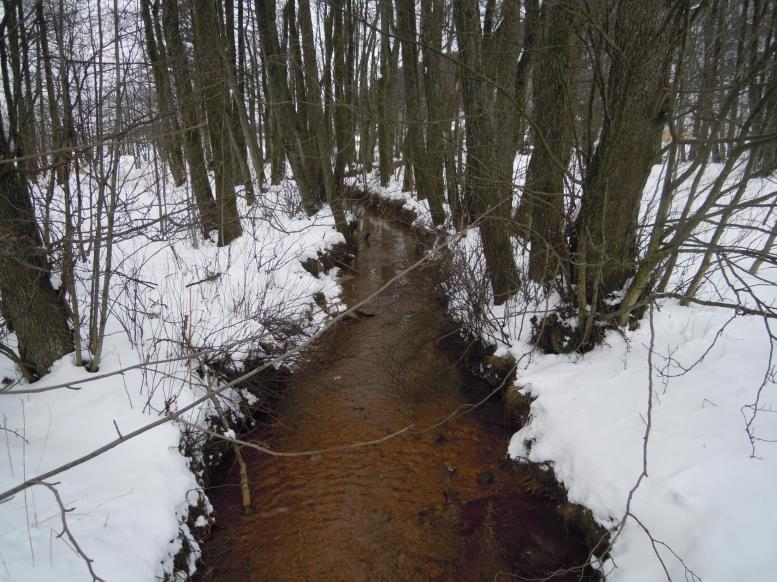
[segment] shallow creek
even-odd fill
[[[464,404],[480,401],[491,388],[459,369],[440,341],[450,327],[433,291],[433,272],[428,268],[414,270],[362,309],[369,315],[341,323],[319,341],[293,376],[276,415],[249,438],[279,451],[305,451],[377,439],[411,425],[415,428],[383,443],[340,452],[281,459],[245,449],[255,512],[245,517],[241,512],[238,469],[230,460],[217,470],[209,494],[217,513],[212,539],[205,544],[200,580],[504,580],[536,577],[586,560],[581,542],[568,535],[552,507],[522,491],[516,467],[504,457],[511,432],[499,398],[435,427]],[[363,217],[355,272],[343,275],[344,301],[351,306],[374,292],[419,256],[412,232],[380,218]]]

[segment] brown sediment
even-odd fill
[[[318,342],[292,376],[276,416],[249,438],[278,451],[308,451],[378,439],[410,425],[414,428],[380,444],[333,453],[278,458],[244,448],[254,506],[252,515],[242,515],[237,468],[227,463],[215,473],[208,493],[216,511],[216,524],[201,561],[200,580],[479,580],[534,578],[586,563],[588,553],[582,537],[566,526],[553,503],[527,494],[520,469],[504,457],[512,427],[501,400],[495,399],[470,412],[439,423],[494,390],[490,385],[462,371],[440,341],[450,326],[434,293],[433,269],[423,267],[410,272],[362,309],[362,316],[342,322]],[[359,252],[352,271],[343,275],[344,301],[351,305],[372,293],[417,258],[416,243],[409,231],[370,216],[362,218]],[[579,579],[580,570],[553,579]]]

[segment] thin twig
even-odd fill
[[[95,573],[92,565],[94,561],[84,553],[68,526],[66,518],[66,514],[74,509],[68,509],[66,508],[56,487],[59,483],[40,482],[36,484],[46,487],[52,492],[59,507],[62,527],[62,531],[56,536],[61,539],[63,535],[66,536],[73,548],[86,564],[93,582],[106,582],[101,578]]]

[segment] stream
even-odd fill
[[[382,443],[339,452],[280,458],[244,449],[254,508],[252,515],[241,514],[238,466],[230,459],[217,469],[208,492],[217,514],[212,538],[205,544],[198,580],[481,580],[535,578],[585,561],[587,553],[581,541],[567,532],[553,507],[523,491],[518,468],[504,457],[512,430],[498,396],[472,411],[441,423],[463,405],[480,401],[493,388],[457,367],[454,354],[439,341],[451,327],[434,292],[434,267],[424,267],[400,278],[386,291],[363,308],[363,317],[345,320],[319,340],[293,375],[274,417],[258,428],[248,439],[279,451],[307,451],[378,439],[410,425],[414,428]],[[382,218],[364,216],[359,234],[360,246],[353,273],[342,274],[343,299],[349,306],[370,295],[419,257],[415,236],[409,229]],[[553,580],[579,579],[569,573]]]

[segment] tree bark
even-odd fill
[[[161,39],[157,40],[155,36],[155,28],[151,10],[150,0],[141,0],[141,13],[146,43],[146,50],[151,66],[159,107],[160,127],[162,135],[159,141],[164,156],[169,166],[176,185],[181,186],[185,181],[185,173],[183,155],[179,141],[179,125],[173,104],[172,91],[166,66],[165,55],[161,54],[160,47]]]
[[[377,79],[375,74],[376,66],[374,51],[376,40],[375,30],[377,23],[377,13],[372,22],[368,24],[367,13],[368,6],[365,2],[364,12],[362,16],[363,24],[363,33],[364,38],[359,67],[359,93],[358,98],[359,132],[359,160],[365,174],[371,172],[374,160],[374,152],[376,140],[375,123],[375,101],[374,97]],[[369,26],[369,35],[367,32]]]
[[[217,47],[224,44],[215,0],[203,0],[192,3],[192,9],[195,53],[203,84],[204,105],[206,112],[213,159],[213,165],[216,187],[216,207],[219,233],[218,244],[223,246],[227,245],[243,233],[237,208],[230,137],[230,123],[228,94],[224,89],[223,64]]]
[[[167,43],[171,70],[177,95],[177,103],[184,126],[183,139],[184,153],[188,163],[190,183],[199,214],[201,229],[205,235],[218,228],[217,210],[207,173],[207,166],[203,148],[198,111],[193,101],[194,91],[190,71],[190,63],[185,51],[180,29],[180,23],[177,0],[163,0],[162,13],[164,32]]]
[[[526,136],[528,124],[528,117],[525,110],[527,106],[527,98],[529,83],[535,63],[535,51],[539,30],[539,18],[540,10],[538,0],[527,0],[525,8],[524,31],[522,51],[516,70],[515,91],[515,102],[524,109],[518,117],[515,128],[515,138],[518,149],[525,150],[526,146]]]
[[[344,174],[346,164],[352,160],[351,154],[354,137],[351,125],[352,111],[352,103],[349,103],[348,86],[353,83],[350,78],[346,52],[346,38],[349,33],[347,22],[348,0],[333,0],[331,16],[333,20],[332,35],[334,83],[334,132],[336,145],[334,175],[338,189],[340,188]]]
[[[52,363],[73,349],[73,336],[68,324],[68,312],[63,297],[52,288],[47,258],[39,238],[33,210],[24,177],[12,160],[13,156],[4,134],[0,132],[0,293],[2,297],[2,314],[10,328],[16,333],[21,367],[24,375],[30,379],[37,379],[48,371]]]
[[[380,4],[381,68],[381,75],[377,84],[379,164],[380,183],[384,187],[388,186],[393,168],[393,155],[395,144],[394,115],[392,100],[394,92],[394,75],[398,49],[395,44],[393,51],[391,45],[391,29],[393,25],[393,17],[392,0],[382,0]]]
[[[67,160],[62,147],[64,139],[56,99],[54,78],[51,63],[51,55],[48,42],[48,34],[42,1],[36,5],[36,17],[42,56],[43,66],[46,82],[47,99],[51,126],[51,134],[49,144],[52,150],[51,162],[59,184],[64,184]]]
[[[277,30],[275,0],[257,0],[256,7],[259,32],[267,83],[266,100],[271,109],[270,116],[273,130],[277,139],[273,142],[274,149],[280,147],[288,160],[301,194],[303,205],[308,213],[314,213],[319,203],[319,182],[311,175],[306,165],[306,154],[301,137],[307,134],[305,123],[295,112],[286,74],[286,56],[280,45]]]
[[[495,304],[501,304],[516,292],[519,282],[508,229],[511,214],[512,168],[515,153],[506,142],[514,143],[512,133],[503,129],[514,122],[515,111],[510,99],[505,98],[505,91],[511,96],[517,61],[518,0],[504,0],[499,27],[486,37],[481,30],[479,4],[478,0],[456,0],[454,6],[460,55],[463,66],[463,99],[466,122],[466,139],[467,145],[465,197],[469,207],[471,219],[478,222],[488,276],[493,290]]]
[[[307,85],[307,94],[310,101],[308,110],[315,133],[324,181],[326,196],[333,213],[337,230],[341,233],[347,242],[351,240],[351,235],[346,218],[344,201],[331,165],[332,155],[326,122],[321,104],[320,89],[318,80],[316,54],[314,45],[309,0],[299,0],[299,12],[304,54],[305,77]]]
[[[570,49],[572,26],[572,14],[562,0],[547,0],[542,6],[538,32],[541,39],[536,52],[533,80],[534,123],[531,130],[534,149],[530,160],[521,203],[528,211],[528,224],[522,225],[531,243],[529,259],[529,277],[535,281],[545,283],[552,281],[565,265],[566,249],[563,236],[564,224],[564,181],[572,152],[572,115],[570,77],[571,69]]]
[[[302,163],[317,202],[322,201],[326,198],[326,191],[324,170],[322,166],[329,158],[325,159],[320,156],[317,134],[318,130],[314,112],[310,111],[308,95],[309,88],[307,84],[295,2],[290,0],[286,5],[283,12],[284,26],[287,36],[289,51],[289,76],[292,82],[292,98],[297,110],[296,114],[297,124],[295,129],[300,146]]]
[[[606,91],[605,113],[601,135],[585,177],[582,205],[577,227],[577,267],[583,270],[587,296],[603,298],[607,294],[620,290],[634,272],[637,255],[637,221],[643,189],[656,158],[660,135],[668,117],[671,102],[668,75],[676,40],[672,1],[646,4],[640,0],[621,0],[617,6],[610,68]]]
[[[445,219],[443,204],[445,193],[445,186],[443,172],[446,153],[445,127],[450,125],[451,121],[448,108],[445,103],[441,65],[442,55],[442,25],[444,18],[444,0],[421,0],[421,43],[425,67],[424,84],[427,114],[426,135],[426,164],[428,196],[434,224],[442,224]]]

